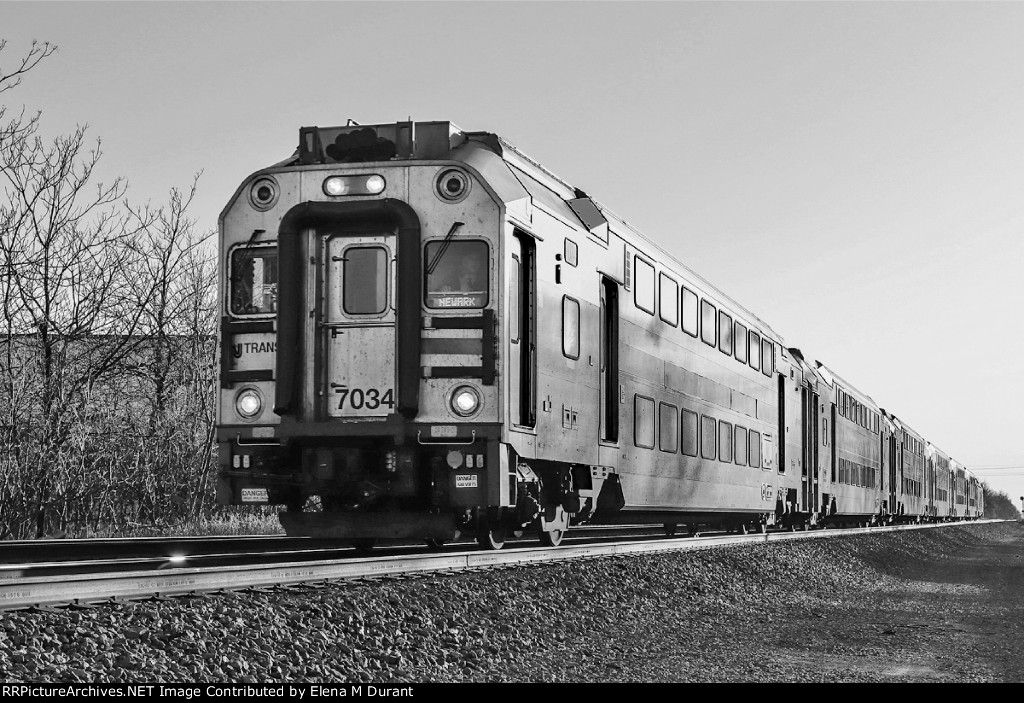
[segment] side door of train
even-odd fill
[[[885,433],[886,439],[886,450],[883,454],[885,458],[885,469],[884,473],[886,488],[883,493],[886,497],[888,513],[895,515],[898,511],[898,465],[901,453],[898,439],[899,429]]]
[[[505,302],[508,325],[508,357],[506,365],[509,425],[520,431],[513,443],[521,454],[533,456],[535,446],[532,434],[536,427],[538,407],[537,390],[536,269],[536,248],[533,240],[529,235],[517,231],[515,235],[508,238],[508,254],[506,260],[508,275],[508,288]]]
[[[810,514],[817,511],[819,503],[819,456],[820,452],[819,419],[820,397],[814,384],[806,381],[801,385],[801,433],[802,453],[800,511]]]

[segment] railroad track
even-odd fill
[[[725,534],[681,538],[650,535],[650,528],[639,531],[621,527],[579,531],[557,548],[540,548],[533,542],[511,543],[502,551],[481,551],[468,543],[456,543],[429,554],[408,544],[385,548],[370,556],[328,541],[277,537],[144,539],[140,540],[60,540],[0,543],[0,610],[89,605],[103,602],[248,589],[284,588],[325,581],[391,577],[425,573],[497,567],[784,540],[818,538],[948,526],[957,523],[752,534]]]
[[[55,539],[0,542],[0,580],[17,576],[61,576],[73,574],[158,569],[185,566],[219,566],[252,564],[261,561],[280,562],[354,557],[356,553],[352,547],[337,540],[278,536],[236,536],[232,537],[189,537],[110,539]],[[574,539],[603,540],[664,534],[661,528],[651,525],[641,526],[583,526],[575,529]],[[418,554],[424,551],[423,542],[387,542],[375,554]],[[476,541],[468,537],[450,543],[434,551],[460,551],[475,548]],[[510,539],[509,545],[527,546],[533,540],[525,537],[518,541]]]

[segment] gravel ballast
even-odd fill
[[[379,581],[330,584],[314,590],[245,593],[106,605],[84,610],[2,613],[0,671],[5,682],[653,682],[929,681],[934,682],[1004,682],[1024,679],[1024,602],[1024,526],[1017,523],[995,523],[600,559]]]

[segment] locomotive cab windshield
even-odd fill
[[[232,250],[230,263],[231,301],[231,313],[235,316],[272,314],[276,312],[277,302],[277,248],[271,245],[243,246]]]
[[[489,262],[488,245],[483,241],[445,242],[428,242],[425,249],[425,295],[427,308],[458,309],[476,309],[485,307],[488,303],[489,280],[487,270]]]

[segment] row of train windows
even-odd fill
[[[680,436],[682,454],[693,457],[699,454],[701,458],[757,468],[761,466],[761,436],[759,432],[688,410],[669,403],[659,402],[656,416],[654,399],[640,395],[635,395],[634,410],[634,445],[640,448],[654,449],[656,437],[658,450],[669,453],[680,452]]]
[[[877,413],[858,401],[842,389],[837,387],[837,405],[839,414],[876,434],[880,433],[881,423],[881,416]]]
[[[921,456],[924,452],[924,443],[909,434],[905,431],[903,431],[903,442],[906,449],[912,453]]]
[[[919,481],[907,478],[903,478],[902,483],[902,490],[904,495],[910,495],[920,497],[922,494],[922,483]]]
[[[655,287],[655,269],[653,265],[639,256],[634,255],[634,300],[636,307],[651,315],[655,314],[657,308],[662,321],[674,327],[680,326],[680,307],[682,330],[694,338],[698,337],[709,346],[716,347],[722,352],[770,377],[774,371],[774,344],[754,330],[750,330],[723,310],[718,310],[708,299],[700,299],[698,295],[664,273],[659,273],[657,291]]]
[[[854,486],[873,488],[877,487],[876,473],[874,468],[845,459],[839,458],[839,482]]]

